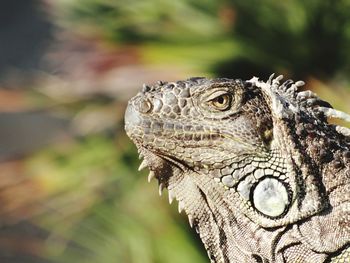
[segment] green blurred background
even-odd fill
[[[1,0],[0,8],[0,262],[22,263],[41,262],[77,263],[81,262],[172,263],[208,262],[206,253],[194,231],[189,227],[185,216],[177,213],[177,204],[169,205],[166,191],[160,198],[156,182],[147,183],[147,171],[137,172],[139,162],[135,148],[126,136],[123,129],[123,115],[127,100],[135,94],[144,82],[151,83],[160,80],[175,80],[196,76],[240,78],[249,79],[255,75],[265,80],[272,72],[307,81],[307,87],[339,109],[350,113],[350,0],[312,0],[308,1],[208,0],[199,1],[189,0],[36,0]]]

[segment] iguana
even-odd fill
[[[154,177],[158,179],[160,192],[167,187],[170,203],[174,198],[178,201],[179,211],[184,210],[189,219],[190,225],[196,229],[208,253],[211,262],[350,262],[350,128],[328,123],[329,116],[350,121],[350,116],[333,108],[310,91],[298,91],[298,87],[305,84],[301,81],[295,82],[288,80],[282,83],[282,76],[272,76],[265,82],[255,77],[250,80],[219,78],[215,79],[197,78],[174,82],[159,82],[151,86],[144,85],[141,91],[129,101],[125,115],[125,128],[128,135],[136,145],[144,160],[139,169],[150,168],[149,180]]]

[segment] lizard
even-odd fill
[[[211,262],[223,263],[244,262],[289,262],[350,262],[350,128],[330,123],[329,118],[338,118],[350,122],[350,116],[334,108],[311,91],[300,91],[303,81],[283,80],[283,76],[275,77],[273,73],[266,82],[254,77],[249,80],[222,78],[211,79],[199,77],[173,82],[160,81],[150,86],[144,84],[140,92],[128,102],[125,114],[125,130],[138,149],[142,162],[138,170],[148,167],[150,172],[147,180],[158,179],[160,193],[167,187],[170,204],[174,198],[178,201],[179,212],[185,211],[191,225],[200,236]]]

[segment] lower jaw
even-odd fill
[[[167,161],[165,160],[155,153],[143,147],[138,146],[138,150],[140,155],[140,159],[143,158],[143,160],[140,165],[139,170],[139,171],[147,167],[150,171],[150,173],[148,178],[149,182],[152,178],[157,178],[159,182],[162,181],[163,175],[166,173]]]

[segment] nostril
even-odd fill
[[[138,108],[139,112],[143,113],[147,113],[151,111],[152,107],[152,103],[147,99],[141,99],[139,102]]]

